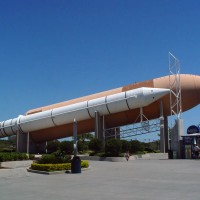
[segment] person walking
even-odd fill
[[[128,162],[130,156],[129,151],[127,151],[124,156]]]

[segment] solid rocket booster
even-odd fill
[[[15,135],[18,131],[26,133],[60,126],[67,124],[73,123],[75,118],[78,122],[95,118],[95,112],[97,111],[102,116],[104,116],[143,107],[148,106],[162,97],[169,94],[170,90],[162,88],[149,88],[143,87],[135,89],[110,95],[81,102],[48,110],[45,111],[19,117],[0,122],[0,137],[5,137]]]

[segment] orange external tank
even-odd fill
[[[79,98],[59,103],[38,108],[31,110],[29,110],[25,116],[46,111],[57,108],[95,99],[135,89],[144,87],[151,88],[160,88],[169,89],[169,76],[163,76],[165,77],[155,78],[155,79],[142,82],[134,83],[129,85],[114,89],[102,92]],[[200,103],[200,76],[194,75],[185,74],[181,74],[180,77],[181,88],[182,100],[182,112],[186,111],[196,106]],[[67,137],[73,135],[73,123],[52,127],[30,132],[32,139],[36,142],[40,142]],[[136,120],[140,113],[140,108],[136,108],[130,110],[122,111],[117,113],[106,115],[104,117],[105,123],[105,127],[108,128],[134,123],[136,122]],[[162,100],[163,108],[163,116],[169,116],[171,111],[170,108],[170,95],[168,94],[166,95],[147,106],[143,107],[143,113],[149,120],[159,118],[160,116],[160,103]],[[95,131],[95,122],[94,118],[85,120],[78,121],[78,134],[83,134],[89,132]],[[171,80],[176,77],[171,76]],[[176,88],[171,88],[175,91],[176,91]]]

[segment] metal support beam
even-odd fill
[[[168,118],[166,115],[164,118],[164,130],[165,144],[165,152],[168,152],[169,150],[169,137],[168,122]]]
[[[103,150],[105,150],[105,141],[106,143],[105,138],[105,118],[106,117],[102,116],[102,122],[103,128],[102,126],[103,130],[102,132],[103,134]]]
[[[95,138],[99,139],[99,115],[98,111],[95,111]]]
[[[29,159],[29,148],[30,140],[29,142],[30,138],[29,131],[27,134],[27,154]]]
[[[19,131],[17,131],[16,138],[16,152],[19,152],[19,133],[20,135]]]
[[[165,139],[164,128],[164,124],[163,109],[163,105],[161,100],[160,105],[160,151],[161,153],[165,153]]]
[[[98,111],[95,111],[95,138],[99,139],[103,141],[104,138],[103,133],[103,123],[106,123],[104,122],[103,121],[103,117],[100,116]]]

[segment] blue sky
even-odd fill
[[[169,74],[168,67],[168,51],[172,52],[181,62],[181,73],[186,73],[200,75],[200,11],[200,1],[194,0],[178,0],[174,1],[168,0],[74,0],[6,0],[0,0],[0,80],[1,86],[0,121],[16,117],[20,114],[24,114],[27,110],[50,104],[67,100],[141,81],[148,80]],[[199,124],[200,105],[183,115],[186,128],[192,124]]]

